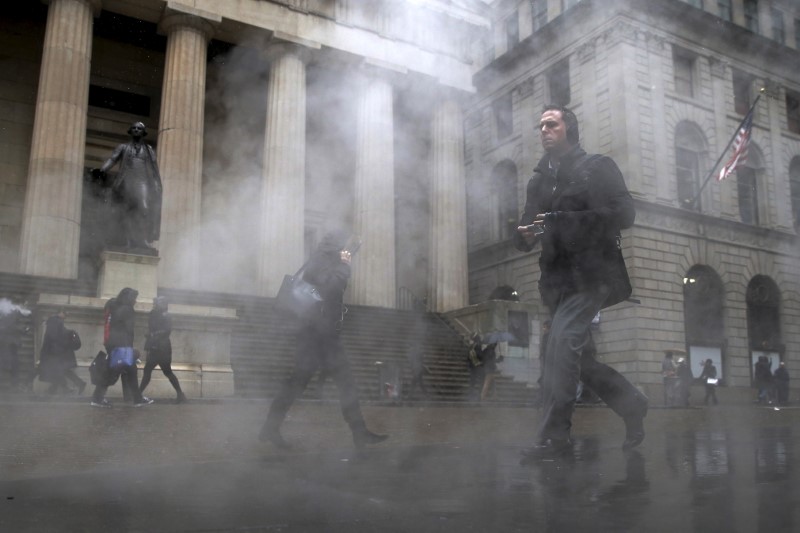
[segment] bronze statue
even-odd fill
[[[128,250],[152,253],[156,250],[149,245],[160,238],[161,207],[163,189],[154,149],[142,140],[147,134],[145,125],[141,122],[134,122],[127,131],[132,141],[118,145],[110,157],[99,170],[92,171],[105,181],[107,171],[119,162],[119,169],[111,184],[112,195],[117,207],[117,217],[121,218],[124,235],[124,247]]]

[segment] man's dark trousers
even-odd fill
[[[575,405],[577,385],[580,379],[591,389],[617,414],[623,418],[643,416],[648,401],[632,384],[614,369],[596,360],[591,354],[593,350],[585,350],[591,341],[589,330],[592,320],[600,310],[609,293],[609,287],[601,286],[593,290],[562,294],[555,307],[545,357],[547,370],[542,389],[543,407],[538,439],[566,440],[570,437],[571,419]]]
[[[285,418],[292,404],[304,391],[317,370],[323,368],[337,385],[341,410],[344,418],[352,430],[357,431],[363,429],[365,425],[359,402],[357,390],[348,359],[341,346],[338,332],[330,331],[322,331],[312,328],[302,328],[298,335],[298,345],[294,368],[291,375],[271,404],[265,427],[273,430],[277,429]]]

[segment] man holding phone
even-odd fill
[[[539,124],[542,145],[545,152],[527,186],[527,201],[513,242],[521,251],[531,251],[537,243],[541,244],[539,289],[542,299],[552,315],[549,336],[544,355],[546,370],[542,383],[542,412],[537,442],[525,455],[533,459],[557,456],[571,451],[570,431],[579,380],[589,387],[626,422],[626,435],[622,448],[630,449],[644,440],[643,420],[647,410],[647,398],[619,373],[594,358],[590,327],[592,320],[600,310],[627,299],[631,293],[631,286],[620,250],[620,230],[632,226],[635,216],[633,202],[619,169],[610,157],[588,154],[580,147],[578,121],[571,109],[557,105],[546,105]]]

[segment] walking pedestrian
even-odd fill
[[[530,252],[537,243],[541,243],[539,288],[543,302],[551,314],[551,329],[545,353],[545,372],[543,382],[543,408],[536,445],[527,452],[529,458],[543,458],[563,454],[571,449],[570,431],[578,381],[582,380],[625,421],[626,431],[623,448],[628,449],[641,444],[645,435],[643,421],[647,411],[647,398],[615,370],[599,362],[583,350],[590,341],[591,322],[600,310],[625,300],[630,296],[631,288],[621,251],[619,231],[632,226],[635,216],[633,201],[618,167],[610,157],[588,154],[580,147],[578,120],[570,109],[557,105],[546,105],[538,124],[545,154],[536,167],[527,187],[527,200],[514,241],[517,249]]]
[[[685,407],[689,407],[689,400],[691,392],[691,386],[694,380],[694,377],[690,368],[684,357],[680,357],[677,361],[676,369],[677,383],[677,401],[679,406]]]
[[[86,386],[86,382],[77,376],[74,371],[77,366],[75,351],[81,348],[81,341],[77,332],[66,328],[65,323],[66,314],[64,310],[60,310],[48,319],[45,328],[45,332],[40,353],[39,369],[38,374],[40,381],[50,383],[47,393],[52,395],[60,391],[67,392],[71,389],[66,384],[68,380],[76,387],[78,396],[82,394]]]
[[[362,414],[355,382],[347,356],[342,348],[340,336],[344,320],[343,296],[351,274],[352,253],[347,247],[349,233],[341,231],[332,231],[325,235],[311,257],[303,274],[303,279],[316,287],[323,300],[317,311],[302,319],[298,333],[294,368],[289,378],[271,404],[267,418],[259,436],[260,440],[269,442],[281,449],[291,448],[280,433],[280,427],[295,399],[303,393],[314,374],[320,367],[325,369],[337,385],[342,413],[350,428],[356,449],[361,450],[368,444],[381,443],[388,435],[376,434],[368,429]]]
[[[469,371],[469,393],[468,395],[470,400],[479,400],[484,381],[483,352],[482,343],[479,333],[474,333],[470,340],[466,359]]]
[[[771,362],[768,357],[761,355],[758,359],[754,366],[754,383],[758,391],[755,403],[760,403],[773,404],[772,392],[773,384],[773,377],[771,369]]]
[[[777,400],[780,405],[786,405],[789,403],[790,381],[790,376],[785,364],[785,362],[781,361],[778,368],[774,371],[773,378],[777,394]]]
[[[151,399],[142,396],[138,386],[136,360],[137,356],[133,347],[134,341],[135,312],[134,308],[138,294],[137,290],[127,287],[121,290],[110,309],[108,325],[108,337],[105,344],[109,358],[109,369],[113,380],[117,376],[128,386],[135,407],[145,406],[154,403]],[[113,405],[105,397],[108,388],[108,384],[96,385],[90,405],[94,407],[109,408]]]
[[[716,395],[716,389],[718,384],[717,371],[711,359],[707,359],[704,363],[700,378],[705,387],[705,393],[704,404],[709,405],[709,400],[713,401],[713,405],[717,405],[718,401]]]
[[[153,307],[148,318],[148,332],[144,350],[147,352],[146,361],[139,389],[142,394],[150,382],[152,372],[158,365],[165,377],[169,380],[177,395],[175,403],[184,403],[187,399],[181,388],[178,378],[171,369],[172,355],[172,348],[170,338],[172,327],[172,321],[168,311],[168,300],[164,296],[154,298]]]
[[[424,363],[424,352],[420,343],[417,342],[407,347],[407,358],[411,372],[411,380],[408,392],[406,397],[411,397],[417,385],[426,399],[429,395],[425,385],[424,378],[424,373],[430,373],[430,371]]]
[[[662,376],[664,392],[664,404],[668,407],[676,405],[677,379],[676,368],[673,353],[672,351],[666,351],[664,359],[662,361]]]

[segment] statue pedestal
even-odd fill
[[[135,289],[139,292],[138,300],[150,302],[157,296],[158,268],[159,257],[148,255],[140,255],[133,253],[110,251],[106,250],[101,253],[101,265],[98,282],[97,298],[105,299],[116,297],[123,288],[128,287]]]

